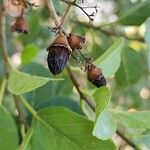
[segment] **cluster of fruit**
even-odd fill
[[[69,58],[70,54],[74,52],[75,50],[79,50],[82,49],[82,48],[85,43],[85,38],[77,35],[71,34],[67,35],[64,33],[60,33],[56,38],[52,44],[47,48],[48,54],[47,60],[48,64],[48,66],[51,72],[55,75],[61,73],[64,68]],[[102,70],[98,68],[90,61],[92,60],[87,60],[86,63],[85,69],[87,72],[87,77],[89,81],[93,83],[96,87],[106,86],[106,81],[101,71]]]
[[[68,60],[70,55],[76,50],[81,50],[83,46],[85,43],[85,38],[77,35],[71,34],[68,35],[62,32],[59,33],[59,34],[51,45],[47,48],[48,54],[47,60],[48,64],[48,66],[53,75],[59,74],[64,68]],[[28,24],[23,16],[25,11],[28,7],[28,5],[36,6],[36,5],[28,3],[24,0],[13,0],[15,1],[9,0],[4,0],[4,4],[5,10],[9,15],[16,18],[16,20],[12,27],[11,26],[12,32],[17,32],[21,33],[28,34],[29,30]],[[106,86],[106,81],[101,71],[102,70],[98,68],[90,61],[92,60],[86,60],[85,70],[87,71],[87,77],[89,81],[93,83],[96,87]]]

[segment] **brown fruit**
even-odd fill
[[[48,54],[47,60],[48,64],[48,66],[51,72],[55,75],[61,73],[64,68],[69,58],[70,52],[71,52],[70,49],[67,39],[67,36],[62,33],[57,37],[56,38],[52,44],[47,48]]]
[[[19,16],[21,17],[18,17],[14,25],[11,27],[12,31],[13,32],[17,32],[21,33],[28,34],[29,30],[28,24],[27,23],[23,16]]]
[[[87,74],[88,80],[92,83],[97,87],[106,86],[106,81],[103,75],[102,74],[101,70],[92,64],[90,62],[87,66]]]
[[[82,48],[85,43],[85,38],[77,35],[71,34],[69,34],[68,38],[67,36],[68,42],[72,50],[78,49],[82,49]]]

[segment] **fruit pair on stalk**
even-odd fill
[[[78,50],[82,49],[82,47],[85,43],[85,38],[77,35],[71,34],[67,35],[63,33],[60,33],[56,38],[52,44],[47,48],[48,54],[47,60],[48,64],[48,66],[53,75],[60,74],[58,73],[62,72],[68,60],[71,53],[77,49]],[[102,74],[101,70],[95,66],[89,61],[86,62],[87,77],[90,82],[92,82],[95,86],[99,87],[104,86],[106,85],[106,81],[103,75]]]

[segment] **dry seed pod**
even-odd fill
[[[106,81],[103,75],[102,74],[101,70],[92,64],[90,63],[88,64],[87,65],[87,74],[88,80],[92,83],[97,87],[106,86]]]
[[[67,36],[68,42],[72,50],[78,49],[82,49],[82,48],[85,43],[85,38],[77,35],[71,34],[69,34],[68,38]]]
[[[48,52],[47,63],[48,61],[48,66],[53,75],[59,74],[64,68],[69,58],[70,52],[71,52],[70,49],[67,39],[67,36],[62,33],[60,33],[56,38],[52,44],[47,48]]]
[[[23,12],[26,7],[27,9],[27,6],[24,0],[4,0],[3,3],[6,11],[10,16],[15,17],[19,17]]]
[[[14,25],[11,27],[13,33],[14,32],[18,32],[26,34],[28,34],[29,30],[28,24],[27,23],[23,16],[19,16],[21,17],[18,17]]]

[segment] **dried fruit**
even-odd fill
[[[14,25],[11,27],[13,33],[14,32],[18,32],[26,34],[28,34],[29,30],[28,24],[27,23],[23,16],[19,16],[21,17],[18,17]]]
[[[59,34],[59,35],[51,45],[47,48],[48,52],[47,63],[48,61],[48,66],[51,72],[55,75],[61,73],[64,68],[69,58],[70,52],[71,52],[70,49],[67,39],[67,36],[62,33]]]
[[[77,35],[71,34],[69,34],[68,38],[67,36],[68,42],[72,50],[78,49],[82,49],[82,48],[85,43],[85,38]]]
[[[87,74],[88,80],[96,86],[98,87],[105,86],[106,86],[106,81],[100,69],[93,65],[94,64],[88,63],[87,66]]]
[[[4,3],[3,1],[5,9],[8,14],[13,17],[19,17],[23,12],[26,7],[27,9],[27,6],[24,0],[4,0]]]

